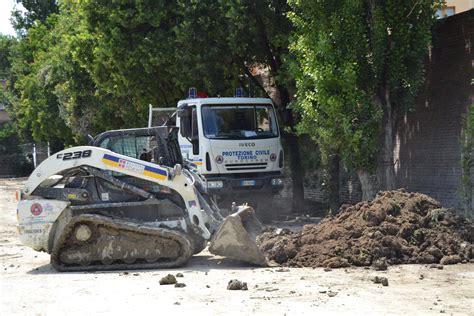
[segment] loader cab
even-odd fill
[[[144,128],[117,130],[108,131],[98,135],[94,140],[92,146],[101,147],[126,156],[171,167],[173,167],[177,164],[183,164],[181,153],[178,142],[178,128],[169,129],[166,127],[156,127],[152,128]]]

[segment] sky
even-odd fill
[[[0,33],[6,35],[11,35],[15,36],[15,33],[12,27],[10,22],[11,12],[16,4],[16,0],[0,0]]]

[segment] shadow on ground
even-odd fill
[[[183,271],[187,272],[191,271],[208,272],[212,270],[222,270],[226,269],[241,270],[248,270],[264,268],[264,267],[257,266],[231,259],[222,257],[205,254],[199,255],[200,254],[194,256],[184,265],[180,267],[163,269],[118,270],[106,271],[89,271],[79,272],[75,271],[67,272],[57,272],[49,263],[35,268],[27,272],[27,274],[32,275],[59,274],[85,274],[89,273],[100,274],[118,274],[127,271],[140,271],[144,272],[157,271]]]

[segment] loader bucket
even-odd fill
[[[263,231],[263,226],[256,217],[253,208],[249,206],[242,206],[239,211],[227,217],[213,237],[208,250],[213,254],[228,257],[261,266],[268,266],[267,261],[263,253],[258,247],[256,241],[256,237]]]

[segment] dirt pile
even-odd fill
[[[474,224],[455,214],[453,210],[442,208],[439,202],[424,194],[407,192],[403,190],[380,192],[374,200],[353,205],[344,205],[337,216],[326,218],[319,223],[304,226],[301,232],[295,233],[288,230],[271,229],[258,237],[259,245],[269,259],[283,266],[302,267],[323,267],[336,268],[350,266],[373,266],[380,270],[386,269],[386,264],[419,263],[434,264],[432,263],[452,264],[473,259]]]

